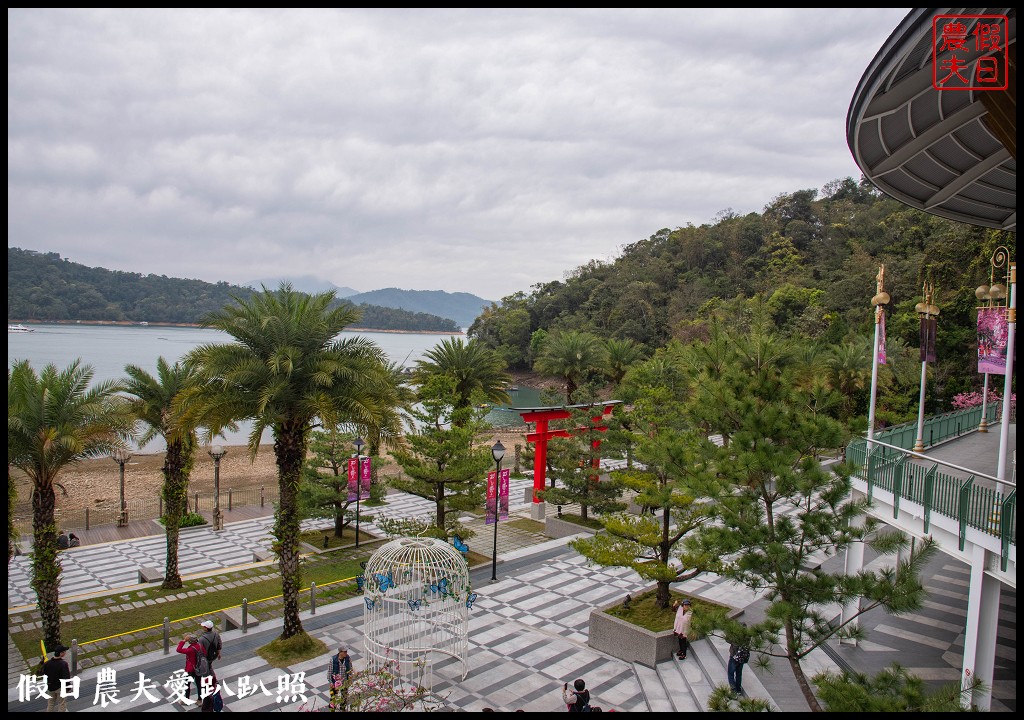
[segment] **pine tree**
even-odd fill
[[[391,453],[409,477],[391,481],[395,488],[435,502],[435,522],[431,534],[447,539],[446,514],[450,511],[470,510],[482,504],[486,486],[486,474],[493,462],[488,449],[474,447],[475,436],[482,428],[482,410],[475,407],[458,407],[458,397],[454,381],[444,374],[427,377],[419,390],[420,407],[412,412],[416,428],[405,437],[408,448],[396,450]]]
[[[304,465],[299,494],[300,502],[300,512],[303,518],[329,518],[334,520],[334,535],[341,539],[345,528],[355,520],[355,499],[349,500],[348,475],[348,461],[351,455],[353,436],[334,429],[326,431],[314,431],[309,435],[310,455]]]

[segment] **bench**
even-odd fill
[[[139,583],[147,583],[162,582],[164,578],[164,572],[162,569],[154,567],[140,567],[138,571]]]
[[[242,629],[242,607],[235,607],[222,611],[225,623],[225,630]],[[247,624],[249,628],[259,625],[259,620],[249,612],[247,619]]]
[[[271,551],[259,549],[260,550],[254,550],[252,554],[253,558],[253,562],[262,562],[276,559],[274,555]]]

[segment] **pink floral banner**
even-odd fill
[[[886,347],[886,316],[884,310],[880,313],[879,328],[879,342],[877,351],[878,353],[878,364],[885,365],[887,360]]]
[[[348,459],[348,494],[347,498],[349,502],[355,501],[357,497],[359,480],[359,461],[355,456]]]
[[[498,490],[498,475],[496,471],[490,471],[487,476],[486,496],[485,511],[485,525],[494,524],[497,520]]]
[[[1006,375],[1008,328],[1006,307],[984,307],[978,309],[977,329],[978,341],[978,373],[985,373]]]

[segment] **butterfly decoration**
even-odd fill
[[[456,549],[460,552],[464,553],[468,553],[469,549],[468,545],[464,542],[460,536],[456,534],[453,537],[453,544]]]
[[[376,604],[376,598],[364,597],[364,601],[367,610],[373,610]]]
[[[364,576],[360,575],[355,578],[358,591],[362,592],[364,590],[365,580]]]
[[[449,582],[446,577],[442,577],[436,584],[430,584],[430,590],[436,594],[444,596],[448,594],[448,586]]]
[[[423,603],[422,599],[408,599],[407,601],[409,606],[413,611],[418,610],[422,607]]]
[[[473,604],[478,597],[478,593],[473,592],[468,595],[466,601],[466,605],[468,609],[472,609]]]
[[[388,589],[396,587],[392,575],[390,572],[386,574],[374,574],[374,578],[378,584],[380,592],[386,592]]]

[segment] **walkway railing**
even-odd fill
[[[977,429],[982,418],[982,407],[979,406],[926,417],[923,427],[923,439],[925,448]],[[913,449],[917,436],[917,422],[911,422],[882,429],[875,433],[875,440],[907,450]],[[1000,403],[989,403],[987,407],[986,420],[991,424],[997,419],[1000,407]]]
[[[1015,509],[1016,505],[1015,484],[945,462],[880,440],[875,437],[871,454],[867,454],[867,441],[864,437],[853,440],[847,447],[846,460],[856,466],[855,475],[867,483],[867,497],[872,500],[875,488],[890,492],[893,497],[893,517],[898,519],[901,500],[905,499],[923,507],[923,532],[928,534],[932,513],[956,520],[959,524],[959,549],[964,550],[967,527],[1000,538],[1002,570],[1006,571],[1010,546],[1016,543]],[[966,480],[953,474],[939,470],[940,466],[970,474]],[[995,487],[982,487],[974,484],[980,478],[996,483]],[[1000,487],[1010,491],[1006,495]]]

